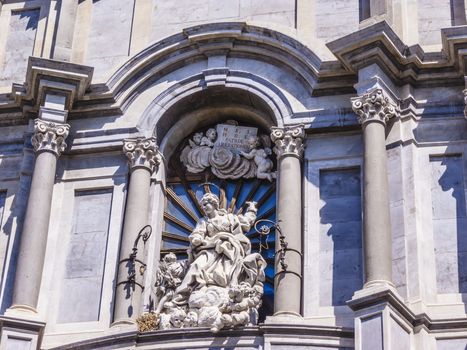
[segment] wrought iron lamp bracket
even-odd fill
[[[260,237],[264,236],[268,236],[271,232],[272,228],[273,229],[278,232],[279,243],[280,249],[274,253],[279,254],[279,262],[283,271],[287,271],[288,266],[285,260],[286,251],[289,250],[285,235],[283,234],[279,224],[279,222],[275,222],[271,220],[266,219],[262,219],[257,221],[254,225],[254,229],[260,236]],[[260,243],[260,252],[262,247]]]
[[[128,261],[129,263],[128,275],[127,280],[117,284],[124,284],[139,285],[144,291],[144,286],[136,281],[136,263],[139,263],[140,265],[139,271],[142,276],[145,271],[147,266],[144,262],[137,258],[138,246],[141,239],[145,245],[147,240],[148,240],[152,233],[152,229],[151,225],[145,225],[139,232],[134,242],[132,250],[128,258],[120,260],[120,264],[121,263]]]

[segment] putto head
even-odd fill
[[[202,139],[203,135],[200,131],[199,133],[195,133],[193,136],[193,140],[195,143],[195,144],[199,145]]]
[[[212,141],[214,141],[215,140],[217,136],[217,132],[216,129],[212,128],[211,128],[206,131],[206,136]]]

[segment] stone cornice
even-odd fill
[[[442,51],[435,53],[425,53],[419,45],[407,46],[401,40],[387,22],[383,21],[326,44],[348,72],[356,72],[360,69],[375,63],[379,65],[392,80],[398,84],[407,83],[414,85],[427,85],[460,84],[466,72],[465,62],[467,43],[467,28],[463,26],[441,29],[442,43]]]
[[[357,114],[359,123],[363,125],[369,122],[380,122],[385,125],[388,120],[396,115],[397,108],[384,93],[382,89],[375,89],[363,95],[364,96],[355,97],[351,99],[353,111]]]
[[[34,127],[34,133],[31,139],[32,144],[36,153],[43,152],[53,152],[56,156],[60,156],[66,147],[65,139],[68,135],[70,126],[67,124],[61,124],[52,122],[44,121],[40,119],[36,119]]]
[[[152,173],[156,171],[158,166],[161,161],[161,156],[159,152],[155,137],[143,138],[145,137],[138,137],[131,139],[125,139],[123,142],[123,150],[128,159],[131,171],[137,168],[145,168]]]
[[[70,110],[74,102],[82,98],[91,82],[94,68],[87,66],[35,57],[29,57],[28,66],[26,76],[26,80],[24,84],[13,84],[13,93],[17,102],[31,105],[33,109],[37,110],[42,105],[47,92],[53,92],[59,94],[65,95],[67,99],[65,109]]]
[[[121,114],[143,86],[178,68],[188,61],[193,62],[220,52],[231,57],[244,56],[290,69],[313,96],[353,93],[359,69],[375,63],[398,85],[408,83],[419,86],[461,85],[466,71],[465,62],[467,43],[467,28],[463,26],[441,29],[443,48],[439,53],[425,53],[420,46],[406,46],[386,22],[380,22],[327,44],[337,60],[325,61],[299,40],[290,35],[240,22],[232,23],[213,23],[192,27],[152,45],[132,57],[105,83],[89,85],[93,68],[74,64],[31,57],[25,85],[14,85],[13,93],[0,96],[0,124],[22,124],[40,105],[43,92],[50,88],[55,91],[66,90],[69,97],[66,102],[74,108],[68,108],[71,119]]]
[[[91,82],[94,68],[87,66],[41,58],[35,57],[30,57],[28,61],[27,73],[23,84],[13,84],[12,93],[5,96],[0,96],[0,124],[13,124],[26,123],[28,118],[36,117],[40,107],[44,105],[45,96],[48,94],[60,95],[65,97],[65,101],[64,110],[71,110],[78,100],[82,99]]]
[[[274,151],[279,159],[286,156],[292,156],[296,157],[300,159],[303,155],[305,147],[303,143],[305,136],[304,125],[299,125],[295,126],[282,128],[278,127],[271,127],[271,139],[275,144]]]

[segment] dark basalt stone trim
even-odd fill
[[[425,313],[415,315],[402,301],[396,294],[389,289],[388,289],[357,299],[348,301],[347,304],[353,311],[357,311],[374,306],[386,303],[393,307],[398,313],[401,316],[410,324],[415,328],[418,327],[424,327],[429,331],[448,331],[465,330],[467,327],[467,318],[449,319],[450,320],[442,319],[433,320]]]
[[[94,339],[78,342],[57,347],[50,350],[81,350],[123,348],[126,346],[142,346],[150,344],[161,345],[169,341],[181,341],[180,348],[182,348],[184,340],[187,343],[193,340],[208,340],[214,342],[213,347],[217,347],[217,345],[227,346],[229,340],[233,341],[237,338],[247,339],[250,338],[252,343],[262,343],[265,336],[285,335],[289,336],[308,336],[344,338],[354,339],[354,330],[346,328],[293,324],[289,325],[279,324],[259,324],[261,325],[228,330],[222,330],[218,333],[214,334],[207,328],[199,328],[177,329],[163,330],[141,333],[135,331],[122,333],[118,333]]]

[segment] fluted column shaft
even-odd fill
[[[363,195],[364,199],[363,207],[364,253],[365,287],[377,284],[392,284],[392,242],[390,222],[389,201],[385,131],[387,120],[395,115],[395,108],[384,95],[382,89],[377,89],[352,100],[352,107],[357,114],[363,129],[364,151],[363,175],[364,179]]]
[[[10,309],[20,309],[35,312],[37,305],[42,276],[50,217],[51,206],[57,159],[66,146],[65,140],[69,131],[69,125],[50,122],[36,119],[34,134],[32,138],[32,144],[36,153],[36,157],[22,234],[18,258],[13,296],[13,305]]]
[[[278,182],[277,219],[287,244],[286,250],[281,251],[280,238],[276,232],[275,273],[274,284],[275,288],[274,303],[274,315],[288,315],[301,316],[302,264],[302,191],[301,159],[304,148],[303,144],[304,132],[303,126],[288,128],[272,128],[271,138],[276,145],[275,149],[278,159]],[[283,261],[286,265],[281,264],[281,257]]]
[[[114,325],[127,324],[134,324],[140,310],[143,285],[144,262],[142,261],[143,251],[140,246],[135,260],[129,259],[140,231],[148,222],[148,216],[151,176],[160,162],[160,158],[155,137],[146,138],[140,138],[124,140],[124,151],[129,160],[130,166],[130,179],[126,204],[124,224],[121,243],[116,292],[114,320]]]

